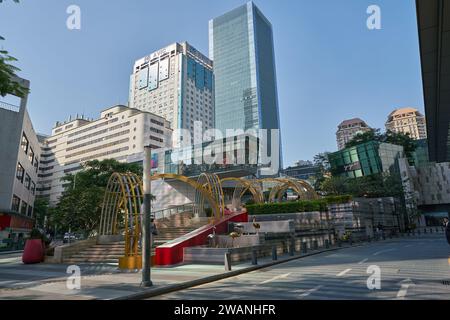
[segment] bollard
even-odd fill
[[[433,230],[434,229],[430,228],[430,234],[434,233],[433,232]]]
[[[228,251],[227,253],[225,253],[224,257],[225,271],[230,271],[232,270],[231,265],[231,255]]]
[[[307,244],[306,242],[302,242],[301,246],[301,250],[303,254],[304,252],[306,255],[307,251]]]
[[[421,231],[419,230],[417,231],[419,236],[421,235]]]
[[[426,228],[424,228],[424,234],[428,233],[427,232]]]
[[[412,231],[412,236],[415,236],[415,230]]]
[[[329,241],[327,238],[325,241],[325,247],[327,250],[330,246]]]
[[[349,245],[352,246],[353,241],[351,237],[349,237]]]
[[[318,250],[318,241],[316,240],[313,241],[313,246],[314,250]]]
[[[370,244],[371,240],[371,237],[369,235],[368,237],[368,241]]]
[[[437,234],[439,231],[437,227],[436,228],[435,230]]]
[[[386,236],[384,232],[382,234],[382,240],[386,240]]]
[[[341,247],[342,245],[341,239],[339,237],[338,239],[338,247]]]
[[[258,264],[257,261],[257,252],[254,248],[252,251],[252,265],[256,265]]]
[[[272,260],[277,260],[277,248],[278,247],[274,246],[272,248]]]

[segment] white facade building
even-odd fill
[[[417,109],[411,108],[403,108],[392,111],[389,115],[388,119],[385,125],[386,129],[394,132],[401,133],[409,134],[412,139],[416,140],[423,139],[427,139],[426,129],[426,125],[425,116],[420,113]]]
[[[130,78],[129,107],[150,112],[163,117],[170,122],[172,129],[188,129],[191,135],[191,144],[195,131],[200,132],[214,127],[214,87],[213,62],[187,43],[182,43],[175,43],[138,60],[134,63],[133,72]],[[194,127],[195,121],[202,121],[202,126]],[[181,141],[177,134],[175,141]]]
[[[39,174],[38,195],[49,198],[50,205],[55,205],[64,190],[64,182],[60,179],[69,173],[74,174],[81,169],[82,163],[91,160],[115,159],[124,163],[130,155],[142,153],[146,144],[156,149],[171,145],[171,134],[170,123],[163,118],[153,114],[118,105],[102,111],[99,120],[90,120],[83,117],[56,124],[52,131],[52,135],[46,138],[42,144],[41,164],[39,168]]]
[[[338,147],[338,151],[344,149],[347,143],[353,139],[357,134],[366,132],[372,130],[364,121],[359,118],[355,118],[353,119],[345,120],[338,125],[338,129],[336,133],[336,138]]]

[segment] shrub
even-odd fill
[[[276,203],[252,204],[247,204],[246,208],[249,214],[253,215],[264,214],[294,213],[299,212],[306,212],[319,211],[323,212],[328,210],[328,204],[336,204],[349,202],[351,199],[351,195],[343,195],[341,196],[331,196],[320,199],[310,200],[303,200],[290,202]]]

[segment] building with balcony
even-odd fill
[[[400,108],[402,109],[397,109],[390,113],[387,120],[385,124],[386,130],[392,131],[392,132],[408,134],[411,138],[415,140],[426,139],[426,125],[425,116],[420,113],[417,109],[411,108]]]
[[[344,120],[338,125],[338,129],[336,133],[336,138],[338,150],[344,149],[347,143],[353,139],[357,134],[366,132],[372,130],[364,121],[359,118],[352,118],[354,119]]]
[[[120,105],[116,105],[102,111],[99,118],[95,120],[79,116],[64,122],[57,122],[52,130],[52,134],[42,139],[41,146],[41,162],[39,168],[39,175],[37,194],[41,197],[48,198],[50,205],[55,205],[66,187],[65,182],[60,180],[67,174],[75,174],[82,169],[82,164],[90,160],[116,159],[117,161],[126,162],[128,157],[134,154],[139,154],[143,152],[144,146],[149,145],[153,148],[157,149],[172,145],[170,123],[162,117],[146,112]]]

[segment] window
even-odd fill
[[[12,211],[18,212],[19,210],[20,202],[20,198],[15,195],[13,195],[12,203],[11,208]]]
[[[19,162],[17,166],[16,178],[22,183],[23,183],[24,173],[24,169],[23,167]]]
[[[34,162],[34,157],[35,155],[33,150],[30,146],[30,151],[28,156],[29,160],[33,165]]]
[[[26,202],[24,201],[22,201],[20,209],[20,213],[24,215],[26,215],[27,211],[25,210],[27,210],[27,206],[28,206]]]
[[[21,146],[25,153],[27,154],[28,152],[29,141],[28,140],[24,132],[22,136]]]
[[[32,180],[31,183],[31,193],[34,195],[35,194],[36,186],[34,182]]]
[[[27,215],[30,217],[32,217],[33,209],[33,207],[31,206],[28,207],[28,211]]]
[[[31,179],[29,175],[27,174],[26,173],[25,180],[25,187],[29,190],[30,190],[31,184]]]

